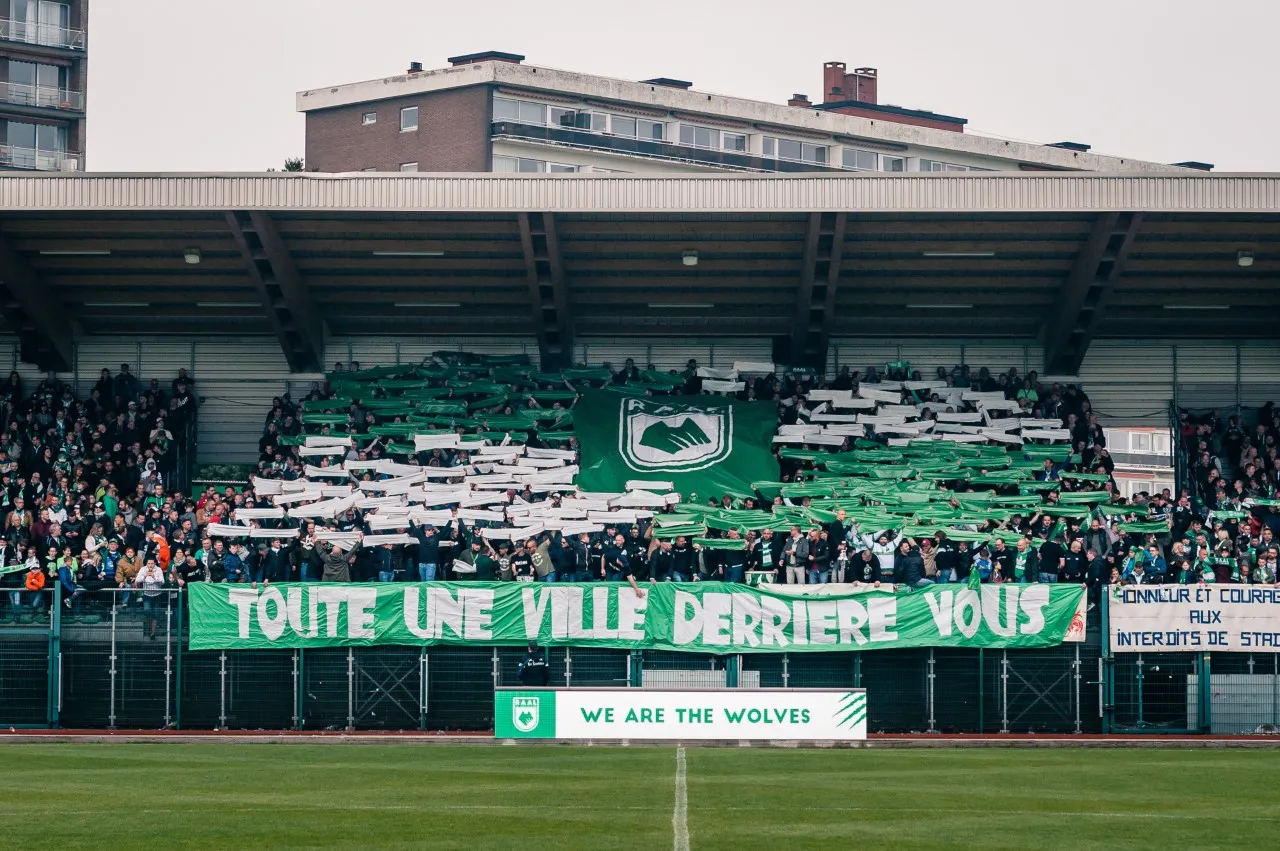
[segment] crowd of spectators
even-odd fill
[[[199,494],[170,493],[164,477],[175,437],[195,415],[194,380],[182,370],[167,389],[153,379],[145,389],[124,365],[118,375],[104,374],[84,401],[50,378],[28,394],[15,374],[4,391],[2,560],[12,616],[43,605],[42,589],[59,583],[64,604],[75,612],[94,588],[124,589],[113,603],[145,609],[161,590],[198,582],[503,580],[520,581],[769,581],[781,583],[862,582],[914,586],[965,581],[974,573],[984,582],[1075,582],[1099,589],[1109,583],[1275,583],[1277,552],[1270,505],[1280,471],[1275,444],[1280,418],[1268,405],[1256,430],[1246,434],[1236,419],[1184,417],[1182,438],[1194,461],[1194,492],[1119,495],[1103,430],[1082,388],[1041,381],[1037,374],[958,367],[927,377],[935,385],[1001,394],[1029,417],[1058,421],[1069,435],[1071,454],[1065,461],[1046,460],[1034,480],[1046,484],[1043,504],[925,536],[904,535],[897,529],[862,528],[842,510],[825,520],[778,529],[708,532],[744,542],[720,549],[684,538],[659,539],[651,518],[626,519],[589,534],[545,532],[524,541],[493,540],[479,521],[402,528],[413,543],[343,547],[319,539],[315,520],[278,520],[281,537],[210,537],[207,525],[233,523],[236,509],[273,507],[250,487],[207,487]],[[255,476],[286,481],[303,479],[309,459],[298,454],[303,434],[364,434],[371,425],[404,422],[357,398],[344,406],[338,422],[306,426],[305,405],[335,397],[327,382],[314,384],[304,398],[277,397],[264,421]],[[851,390],[922,377],[903,363],[859,371],[842,368],[828,381],[798,371],[747,379],[738,397],[776,402],[779,426],[805,421],[816,407],[806,397],[814,389]],[[335,462],[386,460],[448,468],[470,460],[465,448],[407,452],[388,435],[353,443]],[[703,495],[709,505],[769,513],[811,502],[759,493]],[[658,372],[628,361],[565,385],[575,392],[587,386],[629,384]],[[483,415],[509,416],[523,408],[573,409],[575,393],[553,401],[531,394],[502,400]],[[1094,506],[1084,517],[1055,512],[1063,493],[1110,490],[1107,513]],[[921,421],[962,411],[946,393],[904,391],[904,401],[922,406]],[[696,361],[657,389],[647,384],[644,392],[695,394],[703,390]],[[782,483],[801,483],[814,477],[815,462],[779,453]],[[339,532],[372,532],[366,513],[354,507],[319,526]],[[503,500],[559,504],[564,494],[510,490]],[[1025,493],[1014,483],[977,486],[1000,495]],[[331,380],[361,369],[353,363],[335,365]],[[530,430],[527,446],[548,446],[540,432]],[[960,493],[976,486],[942,480]],[[888,444],[872,427],[866,439]],[[576,452],[574,438],[559,445]]]
[[[67,608],[78,609],[87,589],[105,587],[138,589],[138,600],[120,600],[145,609],[166,581],[172,558],[194,552],[197,522],[193,502],[165,489],[177,466],[181,446],[197,413],[194,380],[182,369],[165,387],[154,377],[144,385],[125,363],[115,375],[104,368],[94,386],[82,396],[51,372],[32,389],[13,371],[0,392],[3,402],[0,442],[0,571],[0,583],[10,619],[46,608],[48,596],[44,591],[58,584]]]

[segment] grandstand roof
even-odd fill
[[[1093,337],[1274,339],[1280,291],[1280,175],[1124,176],[1065,174],[634,177],[608,176],[226,174],[222,175],[0,175],[0,277],[9,291],[1,309],[9,330],[23,337],[24,358],[65,365],[75,334],[276,333],[294,369],[315,368],[326,334],[537,334],[546,357],[567,351],[574,335],[771,336],[788,340],[793,361],[820,362],[832,335],[1044,340],[1049,372],[1073,372]]]

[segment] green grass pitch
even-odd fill
[[[673,747],[177,744],[0,745],[0,772],[7,794],[0,796],[0,832],[4,847],[27,849],[362,849],[667,849],[680,846],[674,832],[677,750]],[[1280,755],[1271,750],[840,750],[685,749],[689,849],[979,848],[983,849],[1274,848],[1280,825]]]

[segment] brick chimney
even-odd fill
[[[857,68],[851,73],[847,73],[847,66],[842,62],[826,62],[823,67],[824,87],[823,101],[829,103],[852,101],[873,104],[878,104],[878,78],[877,69],[866,67]]]
[[[826,62],[823,69],[824,79],[824,85],[823,102],[834,102],[848,99],[843,88],[846,74],[846,65],[842,62]]]
[[[806,94],[793,94],[792,98],[788,101],[788,105],[794,107],[810,108],[812,105]]]
[[[870,104],[878,104],[878,81],[877,68],[861,67],[854,70],[853,74],[845,76],[845,89],[853,95],[849,99]]]

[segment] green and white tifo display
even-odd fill
[[[867,737],[866,690],[646,690],[624,689],[498,689],[495,694],[495,732],[496,738],[583,740],[768,740],[835,741],[861,740]]]

